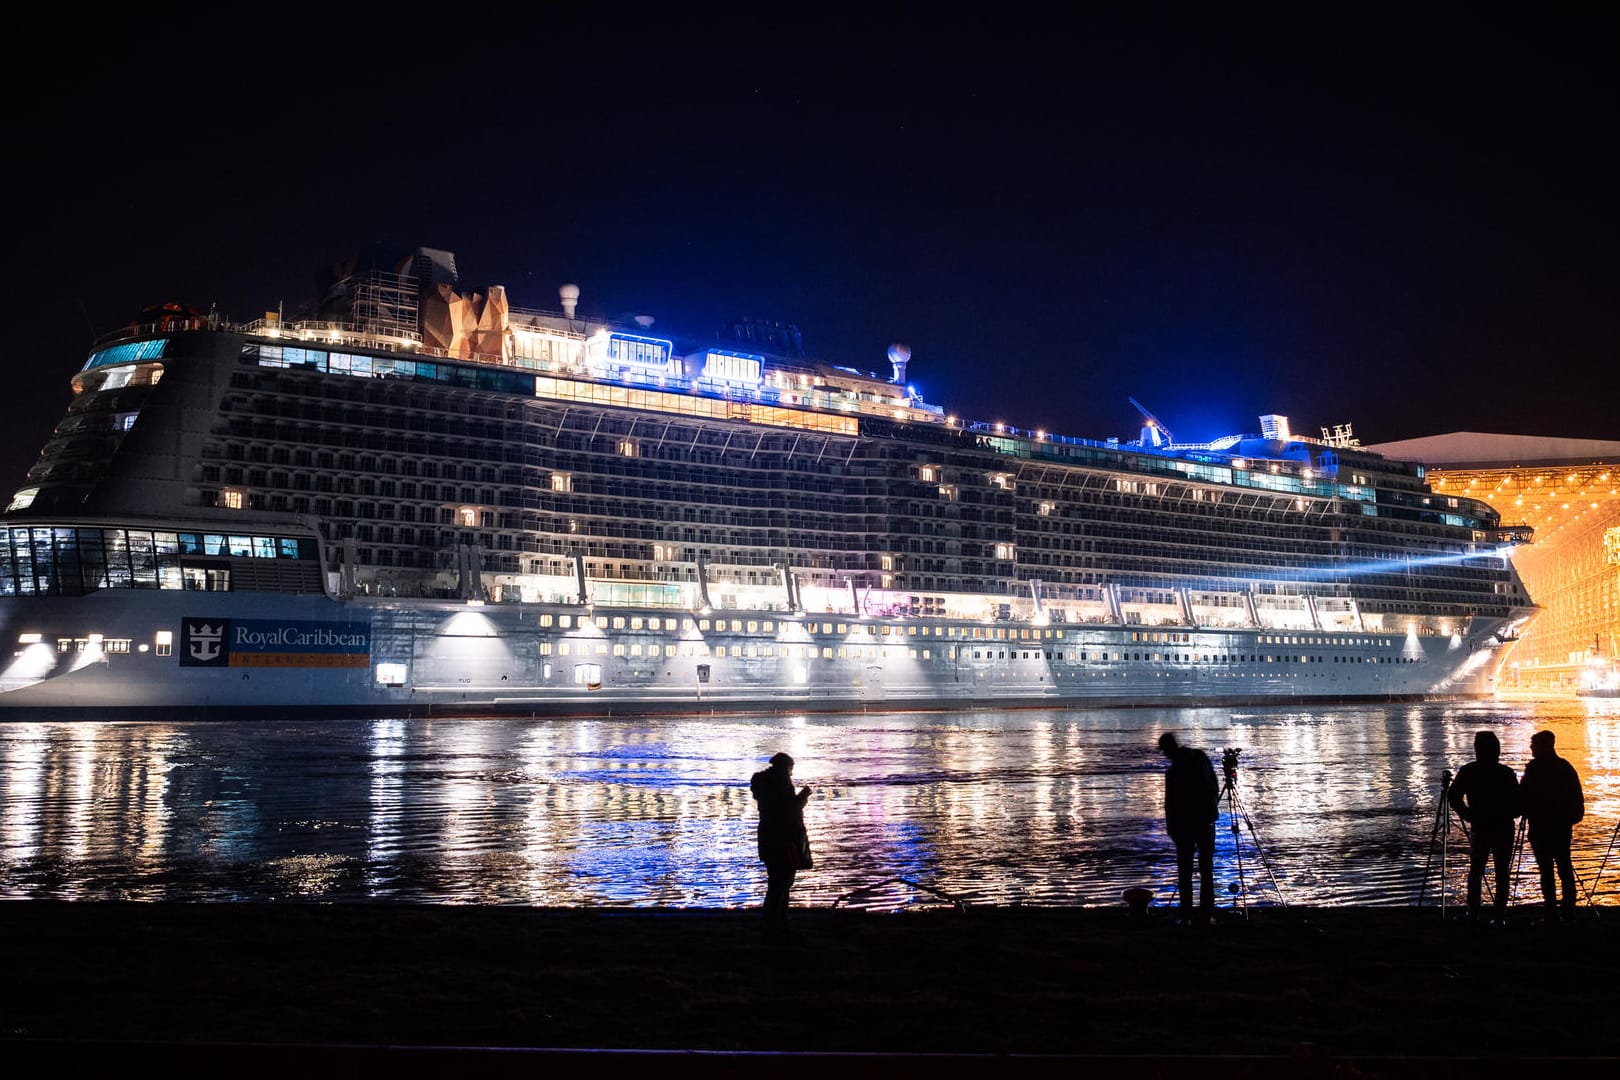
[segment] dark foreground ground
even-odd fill
[[[1487,1075],[1502,1071],[1603,1073],[1620,1060],[1620,909],[1583,910],[1575,927],[1542,927],[1528,908],[1503,928],[1446,921],[1438,909],[1256,909],[1205,928],[1178,927],[1162,910],[1133,918],[1125,909],[934,909],[893,914],[801,909],[793,944],[765,945],[754,912],[530,910],[524,907],[0,902],[0,1070],[117,1061],[127,1069],[255,1075],[389,1069],[459,1075],[618,1073],[629,1067],[686,1075],[1071,1074],[1144,1075]]]

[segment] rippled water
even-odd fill
[[[1161,825],[1162,765],[1154,740],[1165,729],[1204,749],[1241,748],[1236,786],[1218,827],[1217,873],[1232,902],[1297,905],[1438,903],[1443,870],[1449,903],[1459,901],[1467,852],[1459,824],[1442,831],[1441,774],[1468,761],[1476,729],[1497,730],[1507,762],[1522,769],[1532,731],[1548,726],[1584,780],[1588,815],[1576,831],[1576,870],[1597,903],[1620,904],[1620,851],[1613,850],[1620,805],[1620,708],[1571,702],[1286,709],[876,713],[745,719],[482,720],[0,724],[0,895],[7,898],[358,901],[584,906],[739,907],[756,903],[763,887],[748,776],[779,748],[797,758],[796,779],[816,789],[807,811],[818,867],[800,876],[794,903],[886,908],[944,902],[1049,905],[1117,905],[1122,889],[1143,884],[1170,902],[1175,862]],[[1517,901],[1537,898],[1528,852],[1514,884]]]

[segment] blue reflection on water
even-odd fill
[[[1577,870],[1590,888],[1620,816],[1620,714],[1572,702],[1213,710],[1042,711],[804,715],[760,719],[324,721],[275,723],[0,724],[0,897],[300,900],[643,907],[735,907],[756,904],[763,889],[748,776],[781,748],[797,758],[796,780],[816,790],[806,812],[818,864],[795,886],[795,902],[883,907],[939,902],[1116,905],[1124,888],[1145,885],[1165,904],[1174,894],[1174,859],[1160,821],[1163,763],[1154,746],[1162,729],[1210,752],[1239,747],[1237,832],[1228,813],[1218,823],[1218,887],[1227,902],[1398,905],[1439,898],[1440,773],[1469,759],[1474,730],[1490,726],[1502,738],[1505,761],[1522,768],[1532,731],[1549,726],[1585,781],[1588,817],[1576,830]],[[1446,896],[1460,897],[1464,836],[1451,830]],[[1598,903],[1617,903],[1620,859],[1596,883]],[[1534,902],[1531,865],[1517,875],[1518,902]]]

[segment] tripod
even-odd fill
[[[1286,908],[1287,904],[1247,812],[1238,797],[1236,760],[1239,750],[1229,749],[1223,752],[1223,765],[1224,781],[1220,796],[1225,798],[1238,873],[1238,898],[1234,902],[1234,910],[1240,910],[1247,919],[1247,893],[1239,822],[1247,826],[1255,852],[1266,872],[1281,905]]]
[[[1441,913],[1444,918],[1447,899],[1446,891],[1451,815],[1448,798],[1453,774],[1448,768],[1442,771],[1441,789],[1436,816],[1431,832],[1431,841],[1417,903],[1418,908],[1422,906],[1433,858],[1435,843],[1439,841],[1441,852],[1441,861],[1439,891]],[[1466,825],[1460,823],[1466,835]]]

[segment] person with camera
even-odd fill
[[[1165,814],[1167,831],[1176,849],[1178,876],[1178,906],[1180,921],[1187,922],[1192,914],[1193,867],[1196,858],[1200,886],[1197,921],[1208,924],[1214,913],[1213,861],[1215,842],[1215,824],[1219,816],[1220,791],[1209,756],[1200,749],[1181,746],[1174,733],[1165,732],[1158,741],[1159,750],[1170,762],[1165,773]]]
[[[1467,882],[1467,919],[1477,920],[1480,914],[1482,885],[1486,862],[1492,862],[1495,873],[1493,924],[1504,925],[1509,895],[1516,820],[1520,815],[1520,793],[1518,779],[1512,768],[1500,762],[1500,742],[1493,732],[1484,729],[1475,735],[1475,760],[1465,764],[1458,770],[1447,795],[1449,805],[1470,828],[1470,864]]]
[[[1571,855],[1572,829],[1584,816],[1584,797],[1580,780],[1574,767],[1555,752],[1555,736],[1551,730],[1541,730],[1531,737],[1532,758],[1524,768],[1520,789],[1529,842],[1538,866],[1547,923],[1573,922],[1577,904],[1576,878]],[[1562,904],[1558,902],[1555,872],[1562,887]]]
[[[758,853],[766,868],[767,888],[763,906],[766,939],[770,941],[788,940],[787,920],[789,893],[799,870],[811,869],[813,864],[802,810],[813,792],[807,785],[795,792],[792,774],[794,759],[785,752],[778,752],[769,759],[768,767],[751,776],[751,792],[759,806]]]

